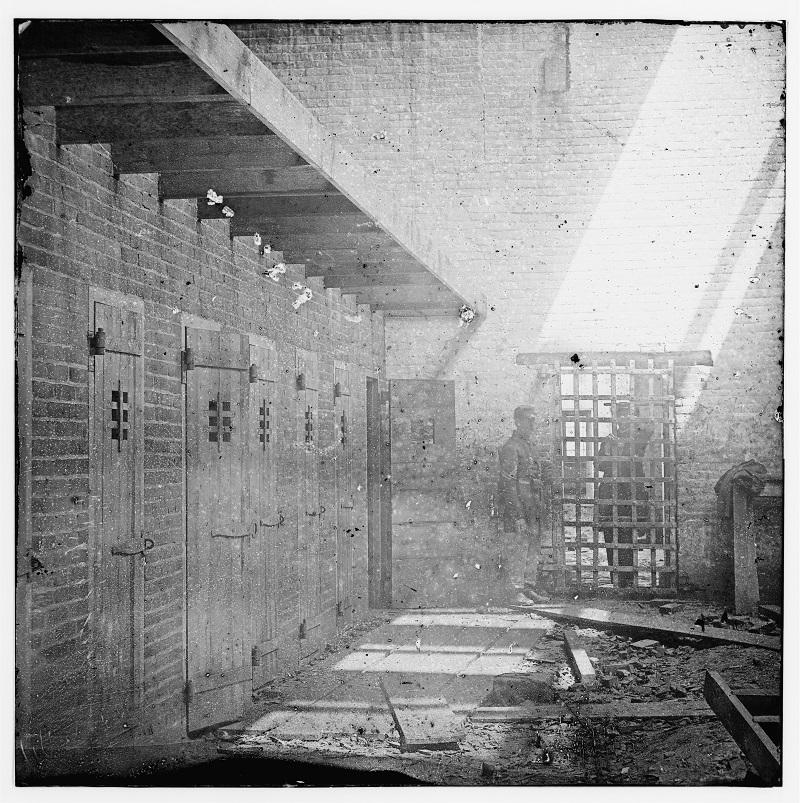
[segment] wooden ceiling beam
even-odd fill
[[[269,237],[277,237],[282,235],[301,234],[347,233],[376,232],[381,231],[378,225],[362,212],[354,212],[347,214],[338,214],[306,216],[283,216],[279,212],[272,215],[248,215],[241,211],[231,220],[231,232],[233,236],[248,236],[258,232]]]
[[[73,57],[38,58],[21,58],[19,66],[20,87],[24,103],[33,106],[88,106],[140,102],[161,103],[230,101],[229,94],[174,47],[172,53],[156,54],[143,54],[141,64],[99,63],[96,58],[90,62],[75,61]]]
[[[383,274],[366,276],[354,274],[329,274],[324,277],[325,287],[332,287],[347,288],[347,293],[367,291],[373,288],[404,287],[426,287],[437,286],[441,284],[437,278],[427,272],[411,272],[406,274],[391,272],[387,272]]]
[[[338,191],[316,169],[309,166],[301,166],[279,170],[265,169],[207,170],[180,172],[165,172],[161,174],[159,181],[160,196],[165,199],[180,198],[203,197],[210,187],[225,197],[234,196],[238,198],[253,196],[266,197],[272,195],[311,195],[334,194]]]
[[[156,172],[165,173],[230,171],[254,169],[258,170],[279,169],[307,165],[304,160],[270,131],[265,130],[261,135],[206,136],[200,137],[185,136],[173,139],[118,140],[111,143],[112,159],[119,173],[143,173]]]
[[[21,55],[64,56],[84,57],[111,54],[131,54],[138,56],[144,53],[172,53],[177,49],[150,24],[142,22],[98,21],[59,21],[33,20],[31,24],[19,38],[19,50]]]
[[[452,306],[459,298],[448,288],[441,284],[437,286],[410,287],[406,286],[379,286],[367,288],[358,291],[359,302],[372,304],[383,305],[414,304],[420,306]]]
[[[413,303],[400,304],[376,303],[371,305],[372,310],[382,312],[385,317],[451,317],[458,316],[462,302],[460,300],[454,304],[445,304],[433,306],[423,306]]]
[[[241,214],[244,218],[260,217],[269,218],[279,214],[284,217],[326,215],[341,213],[354,213],[359,210],[343,195],[331,193],[307,198],[243,197],[229,196],[224,203],[234,210],[235,215]],[[222,212],[223,205],[208,206],[205,196],[198,199],[198,219],[216,219],[226,217]]]
[[[322,277],[334,276],[353,277],[364,277],[383,276],[391,274],[397,276],[405,276],[424,275],[433,276],[427,269],[418,262],[408,261],[407,263],[384,266],[366,263],[362,264],[345,266],[341,265],[330,265],[317,267],[312,265],[307,265],[306,275],[312,275]]]
[[[231,99],[212,103],[137,103],[72,107],[68,106],[56,106],[57,135],[59,144],[111,143],[115,141],[145,139],[149,140],[207,136],[218,137],[230,135],[264,135],[269,131],[244,106]]]
[[[393,251],[398,247],[396,242],[383,232],[379,231],[349,232],[345,233],[331,232],[307,233],[298,234],[294,232],[283,234],[271,233],[273,247],[281,247],[285,246],[296,249],[316,250],[337,249],[369,249]]]

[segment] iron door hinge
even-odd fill
[[[185,383],[186,379],[186,373],[195,368],[195,359],[192,347],[188,347],[181,351],[181,368],[182,382]]]
[[[91,354],[94,356],[102,356],[105,354],[106,344],[106,334],[103,328],[98,327],[90,340],[90,344]]]

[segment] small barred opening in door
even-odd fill
[[[556,418],[556,451],[561,467],[560,492],[556,489],[557,542],[554,552],[557,585],[624,588],[645,587],[675,588],[677,576],[675,422],[675,404],[672,363],[656,368],[652,359],[642,365],[632,361],[626,365],[558,366],[559,382],[558,414]]]

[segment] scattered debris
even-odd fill
[[[256,232],[253,237],[255,246],[260,247],[262,244],[262,240],[261,235],[257,232]]]
[[[501,674],[493,678],[492,689],[482,703],[483,707],[502,707],[517,706],[523,703],[549,704],[555,701],[555,695],[549,675],[544,673],[519,672]]]
[[[380,131],[372,134],[371,139],[375,141],[380,141],[385,140],[387,135],[385,131]]]
[[[224,205],[221,211],[223,215],[227,218],[232,218],[235,214],[232,208],[231,207],[226,205],[225,207]]]
[[[216,192],[213,188],[209,188],[207,192],[207,204],[210,206],[223,203],[223,196],[216,193]]]

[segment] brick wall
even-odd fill
[[[279,285],[261,276],[274,259],[259,255],[251,240],[230,240],[225,221],[197,222],[193,202],[157,201],[157,175],[115,177],[107,146],[56,146],[53,108],[25,111],[24,141],[31,160],[30,193],[21,206],[19,216],[19,288],[32,287],[32,320],[21,324],[30,357],[30,395],[20,386],[20,421],[30,415],[30,533],[21,525],[23,569],[34,559],[34,570],[22,593],[30,607],[30,633],[21,632],[30,678],[20,677],[21,688],[30,688],[28,741],[41,750],[85,745],[91,733],[96,691],[93,675],[92,534],[88,420],[90,379],[87,334],[89,286],[125,293],[144,301],[144,532],[154,534],[155,547],[147,554],[145,569],[144,738],[176,738],[185,733],[183,698],[186,642],[184,632],[185,584],[183,390],[181,382],[182,314],[197,315],[241,332],[275,339],[280,366],[294,366],[295,346],[320,354],[320,460],[325,465],[334,447],[333,360],[341,360],[355,366],[353,437],[357,440],[356,523],[361,525],[357,551],[366,563],[365,457],[365,373],[382,375],[384,366],[383,319],[334,290],[324,290],[321,279],[309,280],[314,298],[294,312],[292,282],[303,279],[302,268],[292,267]],[[289,655],[297,655],[297,588],[283,571],[281,632]],[[336,631],[335,588],[331,572],[323,577],[325,634]],[[289,512],[278,551],[291,569],[293,518]],[[324,533],[322,564],[328,568],[336,557],[331,518]],[[332,474],[323,464],[321,503],[334,511]],[[366,608],[366,570],[356,577],[358,615]],[[30,639],[31,652],[26,655],[24,639]],[[286,380],[293,389],[294,371]]]
[[[537,370],[514,365],[517,352],[609,350],[711,350],[715,367],[684,372],[678,389],[681,567],[684,586],[718,594],[730,592],[731,547],[718,533],[713,484],[731,464],[755,457],[780,474],[782,427],[774,416],[782,401],[784,32],[777,25],[558,24],[278,24],[239,25],[235,30],[368,168],[390,179],[409,214],[488,299],[487,319],[440,377],[456,380],[457,439],[463,470],[458,481],[474,515],[473,542],[478,550],[486,534],[499,444],[511,429],[510,412],[517,403],[532,403],[547,411],[552,388]],[[457,321],[390,318],[387,323],[387,371],[391,378],[433,377],[440,366]],[[559,67],[568,65],[568,87],[559,92]],[[543,425],[539,448],[552,451],[552,442]]]

